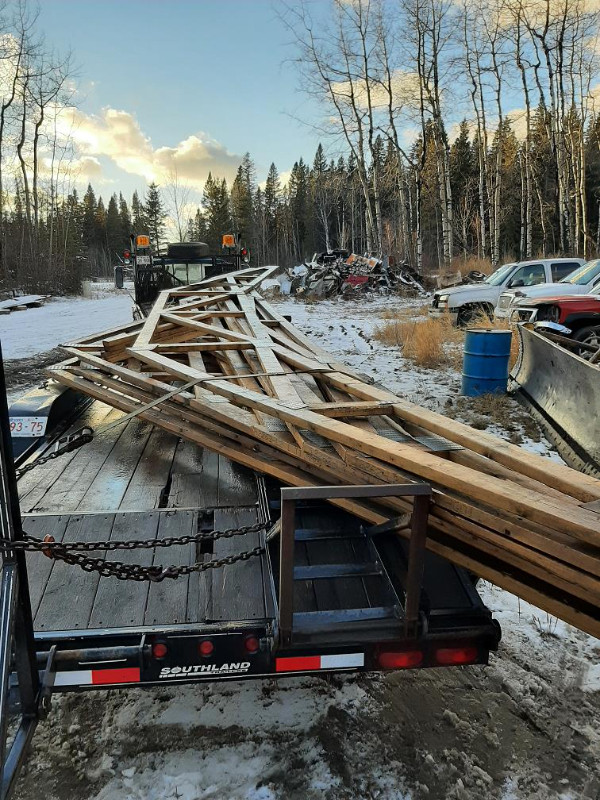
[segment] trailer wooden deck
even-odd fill
[[[266,510],[260,506],[259,477],[254,473],[230,460],[136,419],[97,436],[94,442],[26,473],[18,482],[24,530],[38,539],[50,534],[58,541],[106,541],[162,538],[254,524]],[[278,581],[276,552],[272,552],[274,569],[269,566],[266,555],[227,566],[157,583],[126,581],[100,576],[36,553],[26,555],[35,632],[97,630],[274,619],[273,583]],[[374,560],[357,518],[332,510],[336,523],[322,510],[299,509],[295,562],[300,568],[339,564],[363,566]],[[394,606],[399,602],[385,574],[362,575],[295,582],[295,608],[302,614],[370,608],[387,610],[387,627],[401,626]],[[164,548],[93,552],[90,556],[146,565],[191,564],[249,550],[260,544],[260,533],[221,539],[203,548],[197,544]],[[98,430],[122,414],[94,401],[72,425],[71,431],[86,425]]]
[[[24,530],[37,538],[50,534],[58,541],[76,541],[148,539],[191,534],[201,530],[221,529],[253,524],[259,520],[258,488],[255,474],[219,456],[137,420],[132,420],[98,437],[96,441],[33,470],[18,480]],[[268,618],[272,613],[266,587],[267,569],[264,557],[157,583],[123,581],[87,572],[36,553],[26,555],[35,631],[84,630],[106,628],[188,624]],[[217,540],[211,547],[192,545],[110,552],[108,559],[147,565],[191,564],[220,557],[258,546],[259,533]],[[93,403],[73,425],[74,430],[86,424],[96,428],[122,415],[103,404]],[[105,551],[89,554],[105,557]]]

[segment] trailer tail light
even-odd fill
[[[410,651],[384,651],[379,653],[378,658],[378,662],[381,669],[398,669],[419,667],[423,660],[423,652],[419,650],[412,650]]]
[[[255,636],[248,636],[244,641],[244,648],[248,653],[253,654],[257,652],[260,648],[260,643],[259,639]]]
[[[162,642],[158,642],[153,645],[152,650],[152,654],[155,659],[161,659],[165,658],[168,652],[168,648],[166,644]]]
[[[199,654],[206,657],[211,656],[214,651],[214,645],[212,641],[206,639],[199,642],[198,647]]]
[[[478,648],[474,646],[462,646],[464,647],[445,648],[441,648],[436,651],[436,660],[439,665],[459,665],[475,663],[478,660],[479,654]]]

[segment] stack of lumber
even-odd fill
[[[63,346],[69,358],[48,373],[64,384],[128,413],[169,394],[165,399],[140,413],[140,418],[292,486],[426,482],[434,488],[428,536],[429,549],[593,635],[600,636],[600,481],[404,400],[334,360],[262,299],[257,289],[274,268],[251,268],[182,288],[162,291],[148,318]],[[406,525],[411,499],[386,498],[379,501],[338,500],[334,502],[372,524],[399,517],[399,535],[409,535]],[[188,386],[176,395],[174,387]]]
[[[19,310],[26,310],[29,308],[36,308],[41,306],[47,298],[49,296],[33,295],[28,295],[26,296],[19,296],[5,300],[0,301],[0,314],[8,314],[12,311]]]

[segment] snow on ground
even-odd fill
[[[19,359],[33,356],[52,349],[63,343],[131,321],[132,300],[127,291],[110,291],[105,284],[93,285],[91,298],[76,297],[56,298],[48,301],[41,307],[0,316],[0,339],[4,359]]]
[[[202,684],[137,691],[111,691],[55,698],[53,711],[35,735],[34,749],[15,796],[20,800],[39,800],[41,786],[46,800],[200,800],[440,800],[597,800],[600,796],[600,734],[597,723],[600,712],[600,643],[493,585],[481,583],[481,595],[502,625],[503,639],[489,666],[389,673],[382,675],[356,675]],[[329,352],[405,397],[439,411],[456,405],[461,379],[454,369],[425,370],[414,368],[396,348],[384,347],[371,336],[384,311],[408,309],[422,303],[393,297],[360,302],[336,300],[305,304],[285,298],[276,307]],[[551,446],[524,421],[508,432],[498,420],[490,428],[500,435],[520,435],[527,447],[552,457]],[[460,406],[456,415],[468,418],[469,408]]]

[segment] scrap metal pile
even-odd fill
[[[274,270],[252,268],[161,293],[148,318],[64,346],[69,359],[48,372],[62,383],[128,413],[143,408],[140,418],[292,486],[428,482],[435,493],[429,519],[428,548],[591,634],[600,635],[600,481],[409,402],[378,386],[335,360],[306,337],[262,298],[257,289]],[[332,500],[369,523],[381,523],[393,518],[399,535],[409,536],[410,498],[384,498],[378,501]]]
[[[382,260],[375,257],[362,256],[343,250],[336,250],[315,255],[311,261],[287,271],[279,282],[284,293],[298,295],[310,300],[322,299],[338,295],[352,297],[367,291],[394,291],[400,289],[408,289],[421,293],[425,292],[421,277],[405,263],[396,266],[391,259]]]

